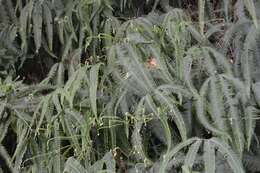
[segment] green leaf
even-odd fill
[[[65,164],[65,167],[63,173],[88,173],[86,169],[80,164],[80,162],[75,159],[76,158],[71,157],[69,158],[68,158]]]
[[[260,82],[257,82],[253,84],[252,87],[252,88],[256,102],[259,107],[260,105],[260,91],[259,93],[260,89]]]
[[[254,6],[254,1],[252,0],[244,0],[245,5],[247,9],[253,20],[255,27],[258,28],[258,21],[256,13],[255,4]]]
[[[246,108],[245,113],[245,130],[246,136],[245,134],[247,141],[247,150],[250,150],[251,143],[252,141],[252,137],[253,137],[256,125],[256,119],[258,116],[254,107],[250,106]]]
[[[205,0],[199,0],[199,8],[198,6],[199,12],[199,19],[200,33],[203,37],[204,33],[204,29],[205,21]]]
[[[199,140],[197,141],[193,144],[190,147],[185,159],[184,164],[185,165],[192,170],[194,162],[196,158],[196,156],[198,152],[202,142],[203,141]]]
[[[41,106],[41,112],[39,121],[36,127],[36,131],[35,135],[37,135],[38,132],[39,134],[39,130],[43,122],[44,118],[46,118],[49,108],[49,102],[51,95],[47,95],[42,101],[40,104]],[[37,112],[36,113],[37,115]]]
[[[234,173],[245,173],[245,172],[242,165],[241,161],[238,156],[234,153],[229,145],[217,138],[211,138],[210,141],[213,144],[217,147],[219,152],[225,157],[227,161]]]
[[[20,33],[22,41],[22,45],[21,46],[22,50],[27,50],[27,25],[29,14],[29,4],[27,4],[22,10],[20,16]]]
[[[11,171],[12,172],[16,172],[11,161],[11,158],[8,153],[4,146],[0,143],[0,156],[5,160],[6,164]]]
[[[220,88],[218,84],[217,79],[214,75],[211,79],[210,84],[209,97],[210,101],[210,105],[212,116],[211,116],[212,118],[215,122],[218,128],[219,129],[223,130],[225,133],[227,130],[227,125],[225,121],[224,120],[225,115],[224,108],[224,102],[222,94],[219,89]]]
[[[107,152],[103,158],[102,160],[103,160],[106,165],[106,169],[110,171],[111,172],[116,172],[116,163],[113,156],[112,152]]]
[[[89,76],[89,80],[91,81],[89,85],[90,85],[89,87],[90,97],[90,101],[92,110],[97,120],[98,116],[97,109],[97,93],[98,83],[98,79],[99,69],[101,65],[101,63],[100,63],[98,64],[97,64],[91,67]]]
[[[54,149],[58,152],[55,152],[54,162],[53,165],[53,169],[55,173],[60,173],[61,171],[61,167],[63,166],[61,160],[61,154],[60,150],[61,146],[60,133],[60,127],[59,127],[60,125],[58,121],[56,120],[54,123],[54,135],[55,139],[54,144]]]
[[[46,31],[47,37],[49,48],[52,52],[53,46],[53,20],[51,11],[47,3],[43,3],[43,16],[44,22],[46,26]]]
[[[205,105],[204,101],[200,98],[196,101],[196,110],[197,116],[201,124],[207,129],[217,134],[222,135],[230,139],[231,139],[229,135],[220,129],[215,128],[208,120],[205,116]]]
[[[215,173],[216,168],[215,161],[215,146],[208,140],[207,139],[204,143],[204,153],[203,155],[205,167],[205,172],[208,173]]]
[[[34,39],[36,50],[36,52],[37,54],[41,46],[42,32],[43,14],[42,5],[40,1],[38,1],[38,3],[37,1],[33,10],[33,15],[32,17],[33,21],[33,25]]]
[[[226,100],[228,108],[229,106],[229,111],[228,116],[229,114],[229,120],[232,131],[234,142],[234,146],[235,144],[236,148],[240,155],[241,157],[244,150],[244,145],[245,139],[244,141],[243,127],[241,122],[241,118],[239,115],[239,111],[235,105],[237,105],[236,100],[235,101],[232,97],[232,93],[227,82],[221,76],[220,81],[224,95],[227,101]]]
[[[167,166],[169,162],[173,157],[173,156],[179,152],[184,148],[188,146],[196,141],[201,140],[198,138],[193,137],[195,138],[190,138],[185,141],[180,143],[174,147],[171,151],[167,152],[163,157],[163,161],[160,167],[159,172],[160,173],[165,173],[167,168]]]
[[[11,123],[11,119],[9,119],[9,120],[3,123],[0,123],[0,143],[1,143],[7,134],[9,126]],[[5,106],[0,106],[3,107]],[[1,116],[0,118],[1,120]]]

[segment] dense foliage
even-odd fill
[[[0,172],[7,173],[48,173],[90,173],[107,172],[138,173],[142,172],[161,173],[242,173],[246,172],[255,173],[260,172],[260,136],[258,118],[260,109],[260,31],[258,22],[260,6],[260,2],[256,0],[104,0],[0,0]]]

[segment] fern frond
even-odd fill
[[[215,145],[216,148],[217,146],[218,152],[219,152],[224,156],[226,157],[227,161],[228,162],[230,166],[233,171],[233,172],[238,173],[244,173],[244,171],[241,161],[239,159],[229,146],[225,143],[216,138],[211,138],[210,141],[213,145]]]
[[[216,168],[215,159],[216,158],[215,155],[215,149],[214,147],[209,140],[205,141],[204,142],[204,153],[203,155],[205,167],[205,172],[210,173],[215,173]]]

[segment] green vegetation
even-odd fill
[[[0,0],[0,173],[125,173],[246,173],[256,173],[260,171],[259,116],[260,108],[260,31],[258,22],[260,6],[260,1],[252,0]]]

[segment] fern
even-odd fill
[[[157,0],[138,1],[134,0],[100,0],[96,1],[80,0],[69,1],[55,0],[32,0],[28,1],[14,0],[1,0],[0,8],[0,154],[6,165],[1,167],[2,172],[111,172],[188,172],[257,172],[258,145],[256,145],[259,125],[258,121],[260,100],[259,91],[259,43],[258,13],[259,3],[253,0],[219,1]],[[6,142],[11,136],[13,145],[9,146]]]

